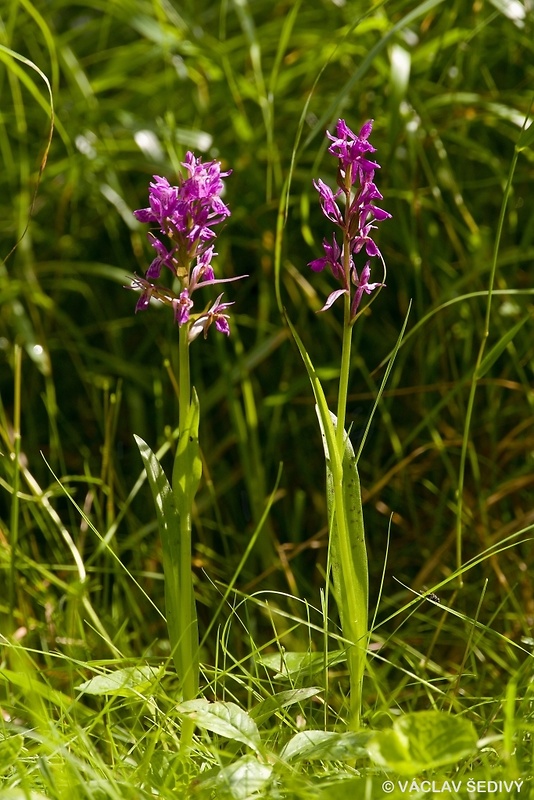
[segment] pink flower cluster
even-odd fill
[[[141,289],[141,295],[136,306],[136,311],[147,309],[152,298],[172,307],[175,319],[179,326],[189,324],[189,336],[190,342],[201,333],[205,335],[213,322],[218,331],[227,335],[230,333],[228,309],[232,302],[222,302],[222,294],[200,314],[192,314],[194,291],[200,287],[236,280],[240,278],[216,279],[211,261],[217,254],[212,243],[217,234],[211,228],[231,215],[221,196],[224,187],[223,180],[231,172],[221,172],[220,163],[215,160],[204,164],[189,151],[183,163],[188,176],[178,175],[178,185],[172,186],[165,177],[154,176],[149,189],[149,207],[133,212],[139,222],[157,224],[160,233],[169,239],[169,246],[151,232],[147,235],[156,255],[143,278],[135,277],[132,288]],[[163,266],[169,269],[175,279],[176,291],[152,283],[160,277]]]
[[[354,321],[364,293],[369,294],[383,283],[370,283],[372,257],[382,258],[380,251],[372,237],[372,233],[377,223],[391,217],[389,213],[376,206],[374,201],[383,199],[374,182],[374,174],[379,165],[366,156],[376,151],[368,140],[372,130],[372,120],[365,123],[357,136],[341,118],[336,125],[336,136],[326,132],[331,142],[328,152],[338,158],[338,190],[334,193],[331,188],[320,179],[313,181],[318,192],[324,216],[342,230],[344,243],[339,245],[334,232],[331,242],[324,238],[323,244],[324,256],[309,262],[310,268],[318,273],[328,266],[341,287],[331,293],[321,311],[329,309],[337,298],[346,294],[351,295],[350,322]],[[353,257],[364,250],[369,259],[358,274]],[[345,201],[343,212],[337,202],[342,195]]]

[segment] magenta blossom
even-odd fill
[[[351,309],[351,318],[355,317],[364,293],[370,295],[373,290],[383,284],[375,282],[376,283],[369,283],[370,273],[371,275],[370,262],[368,261],[363,269],[359,278],[355,270],[353,270],[352,277],[352,281],[357,287],[352,300]]]
[[[166,266],[168,268],[175,274],[176,270],[173,259],[175,251],[175,249],[168,251],[164,244],[151,233],[149,232],[148,237],[150,244],[156,250],[157,254],[156,258],[151,263],[146,273],[146,277],[155,278],[159,278],[160,276],[162,266]]]
[[[375,152],[375,148],[367,141],[372,131],[372,120],[365,123],[357,137],[341,118],[336,125],[336,136],[331,135],[327,130],[327,137],[333,142],[328,151],[340,160],[340,164],[345,174],[350,166],[353,184],[358,176],[362,185],[365,181],[359,174],[359,172],[369,175],[371,180],[375,169],[379,168],[378,164],[364,157],[365,152]]]
[[[374,204],[383,197],[374,183],[374,172],[381,167],[366,156],[376,150],[368,140],[372,130],[372,120],[365,123],[357,136],[341,118],[336,125],[336,135],[326,133],[332,143],[328,151],[338,159],[338,190],[334,193],[332,189],[320,179],[312,181],[319,195],[323,215],[341,230],[343,235],[343,245],[339,246],[334,233],[331,245],[327,238],[323,240],[324,256],[315,259],[307,264],[312,270],[318,272],[329,266],[335,279],[341,287],[331,292],[321,311],[329,309],[338,298],[348,294],[350,298],[350,325],[355,321],[362,298],[384,283],[370,282],[371,270],[370,259],[377,257],[384,263],[379,249],[373,237],[378,223],[392,216]],[[368,259],[359,276],[353,258],[364,251]],[[345,201],[343,214],[337,200],[343,196]],[[351,286],[355,287],[352,294]]]
[[[325,253],[324,257],[315,260],[309,263],[310,268],[314,271],[322,271],[326,266],[330,266],[334,276],[338,281],[343,281],[344,275],[343,265],[341,259],[342,252],[340,247],[337,242],[334,234],[332,238],[332,244],[331,246],[325,238],[323,241],[323,248]]]
[[[222,294],[210,309],[199,314],[193,314],[193,293],[201,287],[240,279],[244,276],[216,279],[212,260],[216,255],[213,242],[217,235],[212,228],[230,216],[230,211],[221,198],[224,187],[223,180],[231,171],[222,172],[219,161],[204,162],[189,151],[182,163],[187,175],[179,175],[177,185],[172,186],[166,178],[155,175],[149,186],[149,207],[133,212],[139,222],[155,224],[162,235],[170,239],[170,247],[151,232],[147,235],[156,255],[148,268],[144,279],[135,277],[131,288],[142,290],[135,311],[146,310],[152,299],[172,307],[177,325],[190,325],[190,341],[199,334],[191,335],[192,330],[207,331],[213,322],[217,330],[228,335],[230,331],[226,309],[233,303],[221,303]],[[163,266],[173,274],[177,286],[172,289],[155,285],[149,279],[160,279]]]
[[[183,289],[177,298],[173,298],[172,303],[174,309],[176,322],[181,326],[189,321],[190,314],[190,310],[193,306],[193,302],[190,297],[187,289]]]
[[[233,304],[233,302],[221,303],[222,293],[205,313],[198,316],[191,326],[189,332],[189,342],[197,338],[203,331],[205,339],[209,328],[214,322],[216,330],[227,335],[230,335],[229,319],[229,315],[225,313],[226,309]]]
[[[134,211],[134,216],[141,222],[157,222],[161,229],[162,233],[167,233],[167,222],[172,219],[176,211],[178,203],[178,187],[171,187],[166,178],[155,175],[150,185],[149,194],[149,207],[147,208]]]
[[[330,220],[341,227],[343,226],[343,216],[335,201],[337,197],[341,195],[341,189],[337,191],[335,195],[328,185],[324,183],[321,179],[312,181],[320,196],[320,199],[324,215]]]

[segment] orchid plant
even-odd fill
[[[326,132],[330,140],[329,153],[337,159],[337,188],[335,192],[320,179],[314,181],[324,215],[340,232],[323,241],[324,255],[310,262],[309,267],[316,272],[329,268],[338,285],[329,295],[320,312],[328,311],[338,298],[343,298],[344,316],[342,348],[336,415],[329,411],[324,392],[308,355],[296,331],[292,330],[309,374],[316,400],[316,406],[323,438],[327,471],[327,492],[330,539],[329,560],[332,567],[334,589],[347,655],[350,684],[350,720],[353,728],[360,726],[362,682],[365,669],[368,634],[368,569],[359,478],[355,453],[345,428],[346,409],[350,374],[352,331],[354,324],[362,312],[361,303],[364,296],[385,285],[385,263],[373,237],[377,223],[389,218],[390,214],[374,204],[383,198],[373,180],[379,165],[368,157],[376,150],[369,142],[373,121],[366,122],[357,136],[341,118],[337,123],[335,135]],[[383,277],[381,281],[371,283],[372,259],[381,261]],[[367,259],[361,268],[356,265],[356,258],[364,255]]]
[[[167,624],[173,659],[182,687],[183,701],[196,698],[199,682],[198,631],[191,567],[192,508],[202,471],[198,439],[199,417],[199,401],[190,379],[190,345],[202,333],[205,339],[212,324],[221,334],[230,335],[229,310],[232,303],[222,301],[222,295],[195,312],[193,294],[206,287],[243,278],[215,278],[212,261],[217,254],[214,249],[214,226],[223,222],[231,215],[221,197],[224,187],[223,179],[231,173],[222,171],[218,161],[204,163],[188,151],[183,164],[187,174],[178,176],[177,185],[171,185],[166,178],[155,175],[149,189],[149,207],[133,212],[138,221],[155,225],[160,236],[151,231],[147,237],[156,254],[143,278],[135,276],[130,287],[140,292],[135,311],[146,310],[154,301],[171,307],[178,329],[179,367],[179,432],[171,483],[167,479],[157,458],[150,448],[140,437],[136,437],[155,503],[162,544]],[[172,288],[159,282],[164,268],[171,273]],[[182,741],[190,741],[193,725],[183,724]]]
[[[170,484],[156,456],[140,437],[136,437],[154,499],[162,541],[167,621],[173,658],[182,685],[183,701],[197,697],[199,680],[198,631],[191,571],[192,506],[202,473],[198,439],[199,403],[195,390],[191,388],[189,346],[202,333],[205,339],[212,324],[218,332],[229,335],[229,302],[222,302],[222,295],[195,312],[193,295],[202,288],[242,278],[216,278],[212,263],[215,256],[213,227],[223,222],[231,213],[221,197],[228,172],[221,172],[219,161],[204,163],[188,151],[183,166],[186,172],[173,187],[166,178],[155,175],[149,190],[149,207],[134,212],[138,221],[156,226],[159,236],[149,231],[148,238],[155,255],[143,278],[135,276],[130,287],[141,292],[135,310],[141,311],[158,302],[171,307],[179,332],[179,436]],[[338,121],[335,136],[327,132],[331,144],[328,151],[338,159],[336,192],[320,179],[314,181],[325,217],[340,230],[322,243],[324,255],[309,263],[315,273],[329,268],[338,285],[329,295],[321,311],[328,311],[338,298],[343,298],[344,318],[337,415],[330,412],[318,377],[296,331],[291,327],[312,381],[325,450],[330,537],[330,556],[336,598],[349,665],[351,725],[356,728],[360,725],[362,683],[367,650],[368,576],[360,487],[355,454],[344,425],[349,382],[352,329],[361,312],[362,297],[385,285],[385,263],[372,235],[377,223],[391,216],[374,203],[383,199],[373,180],[379,165],[368,157],[376,150],[369,141],[373,122],[367,122],[356,136],[342,119]],[[371,259],[378,259],[384,268],[381,282],[371,282]],[[192,725],[183,724],[182,739],[186,744],[192,737]],[[172,288],[158,282],[165,270],[172,274]],[[355,260],[364,253],[367,259],[360,268]]]

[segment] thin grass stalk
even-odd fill
[[[8,594],[9,598],[9,611],[11,627],[14,632],[16,625],[15,614],[16,606],[15,602],[16,598],[16,565],[18,554],[19,522],[19,497],[20,473],[21,427],[21,369],[22,351],[20,345],[15,345],[14,352],[14,406],[13,429],[13,459],[12,498],[10,518],[10,565]]]
[[[470,384],[470,389],[467,405],[461,452],[458,479],[456,525],[456,559],[459,578],[459,586],[463,585],[461,566],[462,562],[462,543],[463,527],[462,523],[463,505],[463,497],[467,456],[469,444],[469,437],[476,393],[478,385],[480,367],[482,363],[490,328],[493,293],[497,267],[497,262],[507,205],[511,190],[513,177],[518,159],[519,151],[516,146],[510,168],[506,186],[504,192],[497,227],[487,295],[484,328]]]

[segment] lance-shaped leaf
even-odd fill
[[[190,659],[183,655],[180,645],[188,631],[183,632],[180,615],[181,599],[180,591],[181,553],[180,541],[181,535],[180,518],[172,489],[156,456],[151,449],[141,437],[134,435],[141,455],[154,501],[162,547],[165,593],[166,617],[173,658],[178,675],[182,677],[191,667]]]
[[[350,565],[344,564],[340,551],[340,545],[334,512],[335,508],[334,479],[327,437],[323,425],[323,417],[316,406],[322,437],[325,454],[327,479],[327,501],[329,518],[333,520],[333,534],[331,542],[331,560],[334,583],[334,593],[339,610],[342,627],[345,631],[345,619],[348,612],[345,600],[347,593],[347,581],[353,584],[351,590],[361,595],[361,600],[365,605],[367,615],[368,579],[368,564],[365,537],[360,482],[354,450],[348,434],[344,431],[344,447],[342,467],[343,503],[350,544]],[[337,418],[333,413],[329,412],[333,427],[337,430]]]
[[[266,720],[274,713],[295,704],[301,703],[317,695],[322,691],[320,687],[308,687],[288,690],[277,693],[266,698],[251,709],[249,714],[259,725]]]

